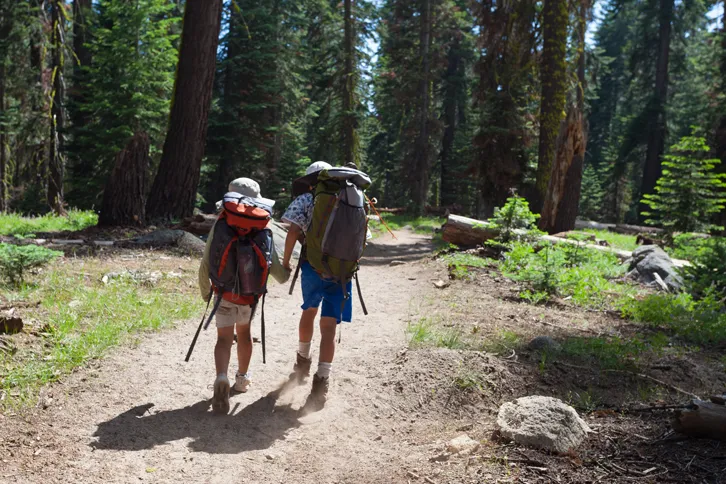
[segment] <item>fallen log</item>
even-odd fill
[[[497,236],[497,232],[489,226],[488,222],[478,220],[456,215],[450,214],[442,228],[442,237],[444,241],[464,247],[470,247],[482,244],[489,240],[493,239]]]
[[[208,235],[212,227],[217,219],[217,215],[211,214],[198,214],[191,217],[184,219],[178,228],[196,235]]]
[[[695,399],[686,408],[680,409],[675,411],[671,423],[673,430],[686,436],[697,438],[705,438],[726,441],[726,406],[722,404]]]
[[[655,227],[639,226],[624,224],[600,223],[591,221],[577,220],[575,226],[576,229],[581,230],[586,229],[608,231],[616,233],[631,235],[648,234],[657,234],[662,232],[663,230]]]
[[[485,244],[488,240],[492,240],[497,236],[497,232],[491,228],[488,222],[450,214],[442,228],[442,237],[444,241],[463,247],[469,248]],[[581,242],[576,240],[547,235],[543,235],[541,239],[555,244],[562,243],[581,246],[585,248],[613,254],[623,261],[632,258],[632,252],[614,248]],[[689,262],[683,260],[671,259],[676,267],[681,267],[689,265]]]

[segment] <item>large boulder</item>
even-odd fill
[[[497,423],[501,436],[506,439],[517,443],[553,452],[564,453],[576,448],[584,441],[591,430],[573,408],[556,398],[541,396],[528,396],[504,404],[500,407],[497,419]]]
[[[670,291],[676,292],[681,290],[683,286],[683,281],[669,255],[659,247],[655,245],[646,245],[638,248],[633,252],[630,261],[630,276],[642,283],[654,285],[658,284],[656,273],[660,278]]]
[[[165,229],[153,232],[134,239],[132,242],[137,245],[156,248],[177,248],[198,255],[203,255],[206,243],[191,233],[181,230],[175,230]]]

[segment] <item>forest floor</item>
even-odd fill
[[[356,297],[354,323],[343,326],[334,366],[329,399],[323,410],[314,412],[304,406],[310,386],[290,387],[287,382],[296,349],[300,299],[287,295],[288,286],[273,285],[267,301],[267,364],[263,366],[257,344],[252,366],[254,384],[248,393],[233,395],[229,416],[211,415],[214,334],[202,333],[190,363],[182,361],[200,318],[189,319],[115,349],[41,390],[37,405],[0,412],[0,482],[212,482],[359,483],[590,482],[726,482],[726,449],[717,442],[673,439],[665,411],[638,411],[641,405],[682,403],[690,398],[671,387],[700,395],[722,392],[726,383],[720,351],[681,348],[638,363],[638,370],[664,383],[631,375],[627,365],[611,365],[604,371],[591,358],[631,358],[620,346],[601,344],[605,337],[627,338],[643,330],[611,313],[582,310],[563,302],[536,307],[518,299],[518,287],[491,268],[477,268],[468,279],[449,281],[447,266],[433,257],[430,237],[402,230],[396,240],[382,235],[371,244],[360,276],[370,316],[361,315]],[[583,447],[566,455],[552,455],[498,441],[494,432],[498,405],[524,395],[553,395],[575,406],[594,431]],[[183,284],[194,298],[194,259],[156,252],[132,257],[116,252],[93,261],[105,270],[185,268]],[[530,338],[546,334],[558,340],[579,337],[581,352],[550,358],[525,349]],[[447,442],[463,433],[483,443],[472,455],[447,455]],[[448,281],[450,285],[437,290],[436,281]]]

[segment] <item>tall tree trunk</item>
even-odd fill
[[[209,111],[210,109],[222,12],[222,0],[186,0],[183,29],[168,131],[158,172],[152,186],[147,206],[147,216],[149,220],[163,220],[181,219],[192,214],[195,205],[202,160],[204,153]]]
[[[65,16],[61,9],[65,8],[63,0],[53,0],[51,6],[51,21],[52,25],[51,42],[52,55],[51,104],[49,165],[47,197],[48,204],[55,213],[61,215],[65,214],[63,195],[64,163],[63,156],[65,123],[64,94],[65,87],[63,74],[64,66]]]
[[[717,168],[720,173],[726,173],[726,101],[722,101],[721,108],[721,117],[716,128],[715,137],[715,154],[721,161]],[[720,33],[720,89],[722,93],[726,91],[726,0],[723,1],[724,14],[722,17],[722,29]],[[726,208],[719,216],[719,225],[726,227]]]
[[[5,122],[6,109],[5,102],[6,80],[7,73],[6,64],[7,61],[5,47],[12,28],[10,13],[6,5],[0,8],[0,46],[3,50],[0,54],[0,212],[5,212],[7,208],[6,204],[7,200],[6,184],[7,156],[6,146],[7,144],[7,130]]]
[[[411,187],[412,191],[411,196],[414,212],[418,214],[423,213],[427,199],[429,180],[430,159],[429,132],[429,111],[431,94],[430,89],[430,61],[431,29],[431,0],[421,0],[419,52],[421,69],[418,92],[419,92],[417,112],[418,134],[414,149],[412,166],[413,171],[410,175],[412,179]]]
[[[150,141],[148,135],[142,131],[132,137],[125,148],[117,155],[114,167],[106,185],[99,220],[99,225],[108,226],[145,226],[145,201],[147,189],[147,172],[150,160],[149,155]]]
[[[442,143],[439,160],[440,164],[440,205],[449,206],[457,202],[455,186],[452,178],[454,174],[449,171],[454,160],[453,155],[454,143],[459,119],[458,106],[459,108],[457,84],[453,80],[458,73],[461,60],[459,53],[459,43],[458,38],[448,50],[447,70],[445,76],[447,82],[444,94],[443,114],[445,126],[442,138]]]
[[[578,81],[575,105],[570,106],[566,120],[558,138],[556,157],[540,221],[540,228],[550,233],[558,233],[574,229],[580,200],[584,160],[587,143],[587,135],[584,92],[586,88],[585,67],[585,37],[589,8],[589,0],[581,0],[579,7],[579,14],[577,35],[578,57]]]
[[[83,103],[86,86],[86,75],[84,69],[91,65],[92,59],[92,55],[88,45],[90,40],[89,29],[89,17],[92,6],[92,0],[74,0],[73,5],[73,47],[75,59],[73,77],[74,77],[72,90],[69,95],[76,105]],[[71,120],[75,129],[83,128],[88,123],[88,115],[84,113],[76,106],[71,112]]]
[[[566,57],[568,16],[568,0],[545,0],[543,14],[543,49],[541,65],[541,98],[539,154],[536,178],[536,198],[532,201],[533,211],[537,212],[541,211],[549,186],[554,158],[556,153],[556,144],[565,108],[567,87],[567,72]]]
[[[344,0],[344,65],[342,97],[343,119],[344,159],[345,164],[352,163],[359,167],[360,163],[357,129],[356,107],[355,98],[356,94],[355,34],[354,25],[355,19],[352,12],[352,6],[353,0]]]
[[[653,193],[657,182],[662,173],[662,161],[666,132],[666,109],[668,90],[668,74],[670,50],[670,41],[674,11],[674,0],[660,0],[659,7],[659,45],[656,63],[655,91],[649,106],[647,150],[641,188],[640,196]],[[638,216],[643,220],[642,212],[650,209],[640,202]]]

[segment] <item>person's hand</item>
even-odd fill
[[[285,261],[283,261],[282,264],[283,268],[288,272],[291,272],[292,270],[291,264],[289,260]]]

